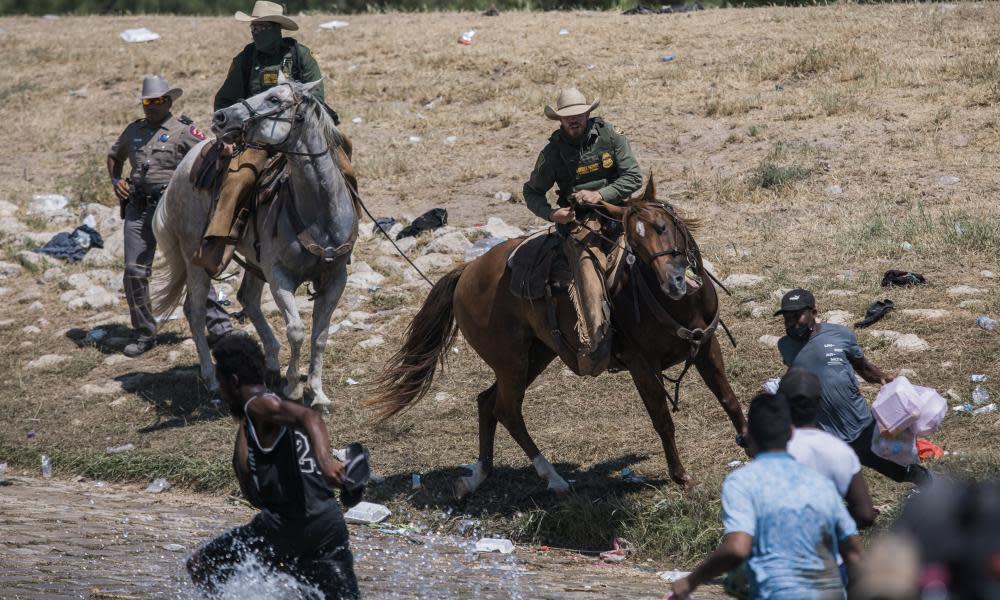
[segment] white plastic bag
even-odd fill
[[[900,376],[882,387],[872,405],[872,410],[880,428],[884,431],[894,434],[908,428],[920,418],[922,405],[919,393],[905,377]]]
[[[881,431],[876,425],[873,435],[871,448],[874,454],[902,466],[908,466],[919,462],[919,457],[916,446],[916,435],[908,429],[903,430],[895,434]]]

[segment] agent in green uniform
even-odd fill
[[[299,26],[284,14],[281,4],[264,1],[256,1],[251,15],[241,12],[235,13],[235,20],[249,23],[253,41],[234,57],[225,80],[215,96],[214,110],[219,110],[251,97],[277,85],[280,72],[286,79],[306,83],[322,79],[320,68],[308,48],[289,37],[282,37],[282,30],[297,31]],[[238,239],[234,238],[233,221],[241,197],[252,190],[269,157],[265,150],[249,148],[241,152],[225,174],[211,221],[206,231],[203,245],[193,258],[193,263],[202,266],[212,276],[218,275],[229,261]],[[321,83],[312,93],[324,100],[323,84]]]
[[[523,188],[526,205],[537,216],[557,224],[566,241],[563,246],[574,278],[571,297],[577,310],[579,346],[577,353],[579,372],[596,376],[606,368],[610,357],[610,338],[608,334],[610,307],[604,295],[602,280],[607,266],[606,248],[601,248],[600,237],[573,222],[582,221],[590,230],[601,230],[602,222],[587,208],[602,201],[620,205],[642,186],[642,178],[638,164],[622,131],[589,114],[599,105],[599,98],[591,103],[575,87],[560,91],[555,108],[546,105],[544,113],[550,119],[560,121],[560,128],[552,134],[537,158],[533,172]],[[558,185],[557,204],[554,208],[545,196],[554,185]]]
[[[141,99],[145,117],[129,124],[108,151],[107,166],[114,191],[119,200],[124,227],[124,288],[130,312],[131,321],[138,334],[138,339],[125,347],[124,353],[131,357],[141,355],[154,345],[157,325],[150,306],[149,281],[156,245],[152,229],[153,214],[160,198],[180,162],[191,149],[206,138],[187,116],[176,117],[171,112],[172,105],[182,94],[181,88],[171,88],[165,80],[155,75],[146,75],[142,82]],[[224,309],[218,304],[214,289],[210,289],[207,307],[209,339],[214,341],[231,330],[229,318]],[[126,158],[130,167],[128,179],[122,177]]]

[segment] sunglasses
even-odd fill
[[[167,103],[167,96],[155,98],[146,98],[142,99],[142,106],[161,105]]]

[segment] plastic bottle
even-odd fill
[[[977,385],[972,392],[972,397],[974,405],[981,405],[987,403],[990,399],[990,395],[988,391],[980,385]]]
[[[992,403],[985,406],[979,408],[973,411],[971,415],[977,416],[979,415],[995,413],[996,411],[996,403]]]
[[[976,320],[977,325],[982,329],[989,331],[992,331],[996,329],[998,325],[997,321],[988,317],[984,315],[979,315]]]
[[[52,478],[52,470],[50,457],[46,455],[41,455],[41,469],[43,478],[48,479]]]

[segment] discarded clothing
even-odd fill
[[[375,233],[381,230],[388,234],[389,230],[395,225],[396,221],[393,217],[380,217],[375,220],[375,224],[373,226],[372,232]]]
[[[423,232],[439,228],[447,224],[447,213],[446,209],[440,208],[435,208],[426,212],[416,219],[396,236],[396,241],[407,237],[416,236]]]
[[[917,452],[920,460],[923,461],[942,458],[944,454],[942,448],[927,439],[922,438],[918,438],[916,442]]]
[[[57,234],[41,248],[35,251],[40,253],[74,262],[80,261],[91,247],[104,248],[104,243],[102,237],[96,230],[84,224],[78,227],[72,232],[61,232]]]
[[[881,286],[886,287],[890,287],[894,285],[901,286],[925,284],[926,280],[923,276],[917,273],[897,270],[889,270],[884,273]]]
[[[623,12],[622,15],[640,15],[684,13],[704,10],[704,6],[700,3],[696,2],[691,4],[684,3],[684,4],[663,5],[658,8],[652,8],[640,4]]]
[[[857,328],[862,328],[867,327],[883,318],[889,312],[894,309],[894,301],[887,299],[881,301],[877,301],[869,306],[866,312],[865,318],[853,324]]]

